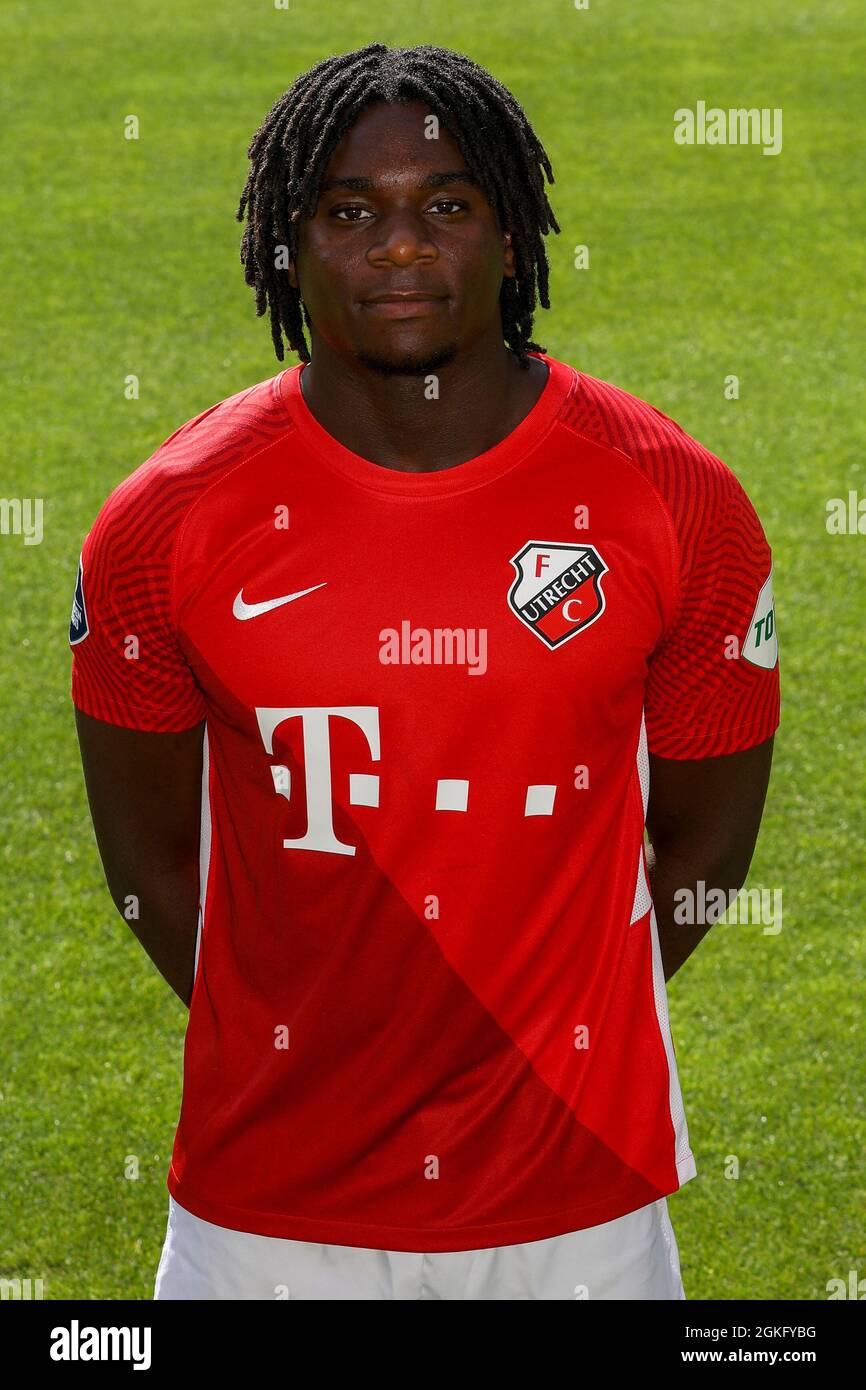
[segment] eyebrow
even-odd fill
[[[480,189],[480,183],[471,172],[464,170],[433,172],[416,185],[418,190],[434,188],[457,183],[468,184]],[[329,179],[322,182],[319,190],[320,194],[335,189],[347,189],[355,191],[374,191],[377,186],[374,180],[366,176],[348,176],[341,178]]]

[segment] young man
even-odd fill
[[[187,421],[110,494],[85,541],[73,615],[73,698],[95,830],[114,902],[138,901],[132,929],[189,1010],[181,1113],[168,1177],[170,1212],[156,1298],[676,1299],[685,1297],[665,1198],[694,1176],[664,986],[710,925],[675,923],[675,892],[743,885],[757,836],[780,709],[769,546],[752,506],[730,469],[653,407],[550,356],[530,338],[537,293],[548,306],[544,233],[557,228],[543,185],[551,164],[514,97],[468,58],[440,49],[391,50],[377,44],[318,65],[278,101],[252,142],[241,258],[281,360],[284,337],[302,361]]]

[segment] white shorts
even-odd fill
[[[523,1300],[685,1300],[677,1244],[664,1198],[602,1225],[526,1243],[451,1252],[418,1253],[309,1242],[242,1232],[210,1223],[187,1211],[170,1196],[167,1232],[155,1281],[154,1300]]]

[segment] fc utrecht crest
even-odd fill
[[[606,607],[600,580],[608,568],[593,545],[529,541],[510,559],[517,576],[508,594],[508,603],[519,619],[551,649],[558,647],[599,618]]]

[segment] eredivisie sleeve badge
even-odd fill
[[[600,582],[608,568],[594,546],[563,543],[529,541],[510,559],[517,576],[508,593],[508,604],[517,617],[551,649],[558,647],[597,620],[604,611],[606,600]]]
[[[83,588],[83,559],[80,555],[76,585],[74,593],[71,612],[69,636],[69,645],[75,645],[84,640],[89,631]]]

